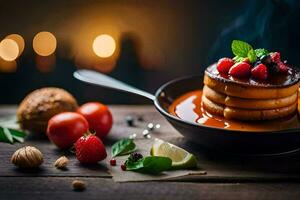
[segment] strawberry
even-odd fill
[[[218,69],[219,73],[224,74],[228,74],[229,71],[231,67],[232,66],[234,65],[234,61],[232,59],[228,58],[223,58],[219,59],[219,60],[217,64],[217,71]]]
[[[251,71],[252,76],[256,79],[262,80],[266,80],[268,76],[268,73],[266,65],[262,64],[258,64],[258,65],[254,67]]]
[[[288,72],[288,68],[287,68],[286,64],[280,61],[280,62],[277,63],[278,69],[279,72],[282,73],[287,73]]]
[[[77,159],[82,163],[87,164],[94,164],[106,158],[107,156],[106,150],[105,147],[100,139],[96,136],[92,134],[88,134],[79,138],[75,144],[75,148],[76,154]]]
[[[244,62],[240,62],[235,64],[230,68],[229,73],[230,75],[237,78],[246,78],[250,76],[250,71],[251,67],[248,63]]]
[[[272,61],[276,63],[281,62],[280,53],[278,52],[274,52],[270,54],[271,56]]]

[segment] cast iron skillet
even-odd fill
[[[89,70],[79,70],[74,73],[74,77],[82,81],[87,83],[140,95],[145,97],[153,101],[156,108],[179,132],[191,141],[200,145],[203,147],[218,151],[236,154],[259,155],[270,155],[283,154],[297,151],[300,147],[300,136],[299,129],[291,129],[280,131],[270,132],[259,132],[237,131],[211,127],[188,121],[183,120],[168,113],[168,107],[175,99],[185,93],[193,90],[202,89],[203,85],[203,76],[193,76],[176,79],[165,84],[158,89],[155,95],[149,93],[138,89],[103,74]]]

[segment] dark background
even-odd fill
[[[174,78],[192,74],[201,74],[209,63],[215,62],[219,57],[231,56],[230,44],[233,38],[247,41],[256,47],[262,47],[275,51],[280,51],[283,57],[288,59],[289,64],[299,65],[299,29],[299,3],[295,0],[271,0],[243,1],[239,0],[225,1],[218,0],[178,1],[171,0],[143,1],[126,0],[122,1],[68,0],[68,1],[54,0],[50,1],[0,1],[0,40],[9,34],[16,33],[22,35],[25,40],[25,49],[23,53],[17,60],[17,68],[15,72],[0,72],[0,104],[12,104],[19,103],[28,92],[41,87],[50,86],[62,87],[71,92],[77,98],[80,103],[88,101],[100,101],[106,103],[151,103],[142,98],[84,84],[74,79],[71,74],[78,68],[92,68],[101,72],[105,61],[101,60],[91,63],[83,59],[90,50],[93,38],[100,34],[107,33],[116,38],[119,49],[119,55],[114,62],[114,68],[108,74],[144,90],[153,92],[162,84]],[[57,48],[54,56],[55,63],[49,72],[43,72],[37,68],[37,57],[32,48],[32,40],[35,34],[41,31],[51,31],[57,38]]]

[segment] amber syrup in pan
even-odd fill
[[[227,129],[231,130],[250,131],[259,131],[263,132],[268,131],[277,131],[289,129],[300,128],[300,124],[298,114],[283,118],[274,120],[258,121],[242,121],[228,120],[221,116],[212,115],[204,110],[202,104],[202,90],[197,90],[186,93],[178,98],[171,104],[169,108],[169,112],[173,115],[186,121],[189,121],[201,124],[207,126]],[[300,103],[299,100],[298,98],[298,103]]]

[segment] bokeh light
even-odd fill
[[[9,35],[4,38],[9,39],[10,39],[14,40],[17,44],[19,49],[19,55],[18,55],[19,57],[22,53],[25,47],[25,42],[22,36],[18,34],[11,34]]]
[[[3,60],[8,61],[12,61],[16,59],[18,57],[19,53],[19,49],[18,45],[14,40],[10,39],[3,39],[0,43],[0,56]]]
[[[116,43],[114,39],[109,35],[105,34],[103,34],[98,36],[94,39],[93,46],[93,50],[96,55],[102,58],[106,58],[112,56],[115,51],[116,47]]]
[[[40,33],[36,34],[33,40],[33,48],[36,53],[41,56],[48,56],[54,53],[56,49],[57,43],[55,36],[52,33],[44,31],[42,32],[38,32]]]

